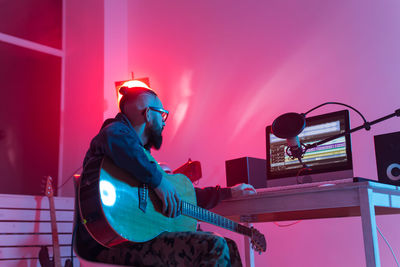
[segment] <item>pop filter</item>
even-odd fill
[[[301,114],[292,112],[290,113],[286,113],[282,115],[275,119],[272,125],[271,129],[273,134],[278,137],[283,139],[287,139],[296,137],[302,132],[306,125],[305,116]]]

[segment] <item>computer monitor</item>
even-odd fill
[[[287,140],[276,137],[271,131],[271,126],[266,126],[266,141],[267,187],[290,185],[301,183],[319,182],[324,181],[351,178],[353,177],[352,155],[350,135],[346,135],[323,144],[308,150],[304,155],[302,161],[312,169],[299,172],[302,166],[297,159],[292,159],[286,154]],[[306,127],[299,136],[300,141],[306,145],[315,143],[324,139],[350,130],[349,117],[348,109],[340,111],[306,118]]]

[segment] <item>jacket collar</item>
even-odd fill
[[[141,145],[143,146],[142,142],[134,129],[131,123],[126,115],[120,112],[116,115],[115,119],[121,122],[127,126],[134,134],[138,139]]]

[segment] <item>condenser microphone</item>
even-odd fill
[[[297,136],[293,138],[287,138],[287,142],[288,146],[289,147],[287,152],[289,156],[297,158],[302,157],[304,153],[303,149],[298,136]]]
[[[276,118],[272,124],[271,129],[273,134],[279,138],[285,139],[287,140],[288,148],[286,152],[290,157],[297,158],[301,161],[301,157],[303,156],[304,152],[301,144],[299,140],[298,135],[302,132],[306,125],[305,116],[302,114],[296,113],[290,112],[292,113],[286,113]]]

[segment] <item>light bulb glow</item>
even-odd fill
[[[141,81],[137,80],[130,80],[123,83],[124,84],[120,87],[126,87],[130,88],[137,87],[148,88],[146,89],[152,90],[147,84]]]
[[[153,91],[153,89],[149,87],[150,86],[146,83],[142,81],[138,80],[130,80],[126,81],[121,84],[116,85],[117,97],[117,104],[119,107],[121,99],[123,96],[119,91],[121,87],[134,88],[145,88],[151,91]]]

